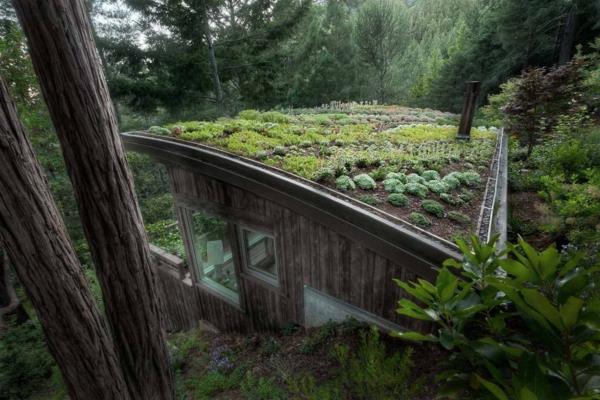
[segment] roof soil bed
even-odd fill
[[[353,104],[340,106],[344,112],[334,112],[329,108],[301,110],[289,110],[285,113],[248,110],[242,112],[235,119],[220,119],[214,122],[191,121],[160,127],[153,127],[147,132],[205,145],[257,161],[266,166],[282,170],[311,181],[322,189],[328,188],[342,197],[348,196],[357,200],[365,208],[385,217],[393,216],[421,228],[434,235],[450,241],[475,229],[478,220],[493,157],[495,153],[497,136],[495,128],[477,128],[472,130],[472,141],[456,141],[457,127],[446,123],[456,118],[452,114],[402,107]]]

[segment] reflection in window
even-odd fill
[[[232,245],[229,238],[228,227],[228,223],[222,219],[208,216],[200,212],[193,212],[192,218],[193,241],[198,277],[206,284],[235,301],[239,303],[238,285],[232,253]]]
[[[277,282],[277,267],[275,253],[274,242],[273,237],[265,234],[245,229],[242,230],[243,238],[243,245],[248,269],[263,274],[268,278]]]
[[[183,242],[176,219],[173,196],[170,191],[168,176],[166,166],[147,155],[131,151],[127,153],[127,158],[134,180],[136,192],[148,237],[150,243],[172,254],[184,259],[186,258]]]

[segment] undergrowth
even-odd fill
[[[244,399],[257,400],[302,399],[395,399],[410,398],[417,392],[419,381],[414,379],[412,369],[413,365],[411,348],[389,350],[376,328],[368,328],[353,319],[340,323],[331,322],[303,334],[295,330],[278,337],[260,337],[261,344],[257,346],[251,337],[235,341],[239,346],[230,347],[215,338],[198,331],[193,331],[172,336],[169,342],[176,379],[178,399],[198,399],[226,398],[239,392]],[[310,362],[303,368],[288,370],[285,360],[298,358],[318,360],[317,364],[328,364],[328,372],[324,374],[317,371]],[[300,337],[299,345],[286,345],[286,341],[297,344]]]

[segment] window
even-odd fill
[[[274,241],[273,237],[266,234],[254,231],[245,228],[241,230],[242,232],[242,239],[244,255],[246,259],[246,264],[248,271],[262,278],[275,285],[278,285],[278,275]]]
[[[239,289],[230,236],[229,223],[221,218],[209,216],[199,211],[194,211],[191,216],[191,221],[193,248],[198,280],[233,301],[239,304]]]

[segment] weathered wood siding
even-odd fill
[[[391,260],[347,237],[343,234],[271,201],[250,192],[202,175],[200,171],[191,171],[178,167],[169,167],[173,192],[178,206],[193,209],[202,209],[253,226],[267,227],[274,233],[278,261],[280,288],[272,288],[256,279],[242,273],[240,279],[242,298],[240,308],[193,284],[185,285],[175,273],[160,272],[162,295],[167,303],[170,330],[186,329],[200,319],[205,319],[220,329],[244,331],[270,329],[282,326],[291,322],[302,324],[304,311],[303,296],[304,284],[386,319],[408,328],[421,328],[419,324],[395,314],[396,303],[404,295],[394,282],[393,278],[413,280],[418,277],[408,264],[410,260]]]

